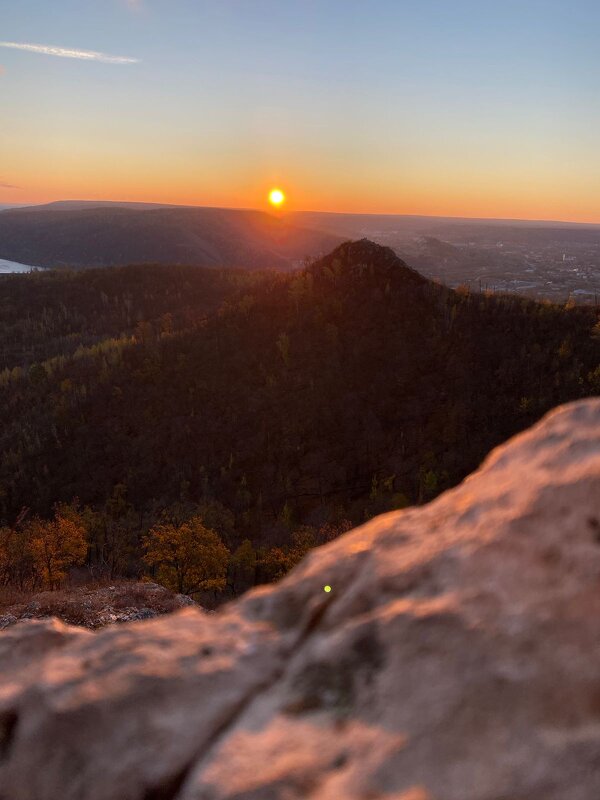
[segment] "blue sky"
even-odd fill
[[[54,46],[136,59],[139,63],[117,64],[60,57],[0,46],[0,99],[9,127],[0,132],[0,182],[20,188],[0,190],[0,202],[45,200],[63,197],[94,197],[257,206],[271,184],[286,186],[291,207],[337,210],[566,218],[600,221],[600,158],[595,140],[600,116],[600,4],[589,2],[485,2],[310,0],[194,0],[19,0],[18,4],[0,0],[0,41]]]

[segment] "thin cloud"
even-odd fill
[[[58,57],[100,62],[110,64],[133,64],[141,62],[136,58],[110,55],[105,53],[93,51],[72,49],[46,45],[27,43],[5,42],[0,42],[0,47],[15,49],[45,55],[55,56]]]
[[[18,186],[0,182],[0,188],[5,189],[18,189],[21,187],[18,187]]]

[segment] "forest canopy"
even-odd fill
[[[328,256],[292,274],[231,272],[156,266],[12,276],[3,280],[0,307],[0,399],[4,413],[0,437],[0,518],[7,529],[19,529],[29,518],[52,520],[57,504],[77,502],[87,516],[87,566],[129,576],[151,571],[182,591],[211,579],[231,593],[282,575],[308,549],[381,512],[429,500],[473,471],[490,449],[562,402],[600,393],[600,341],[597,309],[537,303],[515,296],[455,291],[422,278],[387,249],[364,241],[344,244]],[[180,581],[175,565],[149,546],[152,536],[172,543],[177,531],[192,541],[203,530],[215,533],[214,548],[227,568]]]

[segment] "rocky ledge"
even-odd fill
[[[79,625],[94,630],[111,624],[150,619],[189,606],[196,606],[195,602],[187,596],[174,593],[156,583],[121,580],[113,585],[101,586],[93,588],[88,586],[51,592],[45,591],[0,606],[0,632],[22,620],[43,619],[53,616],[72,625]]]
[[[50,620],[21,622],[0,633],[0,797],[7,800],[385,800],[598,800],[600,787],[600,399],[559,408],[532,429],[492,453],[476,474],[426,507],[384,515],[313,553],[278,586],[259,589],[211,616],[191,607],[166,617],[89,631]]]

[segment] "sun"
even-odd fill
[[[279,208],[285,201],[285,195],[282,190],[275,188],[270,191],[269,196],[269,202],[273,207]]]

